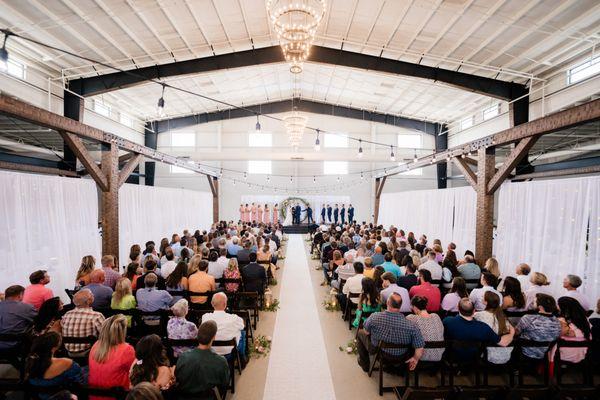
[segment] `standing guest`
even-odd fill
[[[502,295],[503,296],[502,303],[502,308],[508,311],[520,311],[525,310],[525,297],[521,289],[520,281],[516,277],[509,276],[504,279],[504,283]]]
[[[480,281],[482,287],[480,288],[473,289],[470,294],[469,298],[475,307],[476,311],[482,311],[485,309],[484,298],[485,293],[489,291],[493,292],[498,295],[500,301],[500,305],[502,305],[502,295],[496,290],[497,284],[497,277],[490,272],[483,272],[481,276]]]
[[[416,273],[416,267],[413,263],[408,263],[405,269],[406,273],[402,276],[397,279],[397,284],[405,289],[410,290],[414,286],[418,285],[418,277]]]
[[[591,339],[591,327],[586,315],[586,311],[577,299],[568,296],[564,296],[558,299],[558,307],[560,311],[558,319],[561,326],[561,332],[560,339],[567,341],[572,341],[577,342]],[[575,347],[571,348],[560,348],[560,360],[573,363],[580,363],[585,357],[588,349],[584,347],[580,348]],[[550,360],[554,360],[554,356],[556,349],[556,344],[549,354]]]
[[[399,294],[402,298],[402,305],[401,312],[410,312],[410,299],[409,294],[407,289],[396,284],[396,278],[392,272],[386,272],[381,276],[383,289],[380,293],[381,299],[381,304],[387,304],[387,298],[393,293]]]
[[[75,281],[76,285],[80,286],[84,286],[90,283],[90,276],[91,272],[95,269],[95,258],[91,255],[87,255],[82,258],[80,267],[77,273]]]
[[[199,255],[194,255],[191,260],[188,267],[188,290],[192,292],[202,293],[216,290],[216,285],[215,278],[207,273],[208,267],[208,263],[206,260],[202,260]],[[193,303],[202,304],[206,303],[208,296],[192,296],[189,300]]]
[[[223,274],[224,278],[229,279],[240,279],[241,275],[239,269],[238,262],[236,258],[232,258],[228,260],[228,265]],[[227,283],[223,286],[225,286],[225,291],[232,293],[237,292],[239,288],[239,283]]]
[[[131,345],[125,342],[127,327],[127,321],[124,315],[119,314],[113,316],[106,320],[102,326],[98,340],[93,346],[89,355],[89,374],[88,381],[89,385],[100,388],[107,388],[120,387],[129,391],[130,385],[129,373],[132,365],[135,360],[135,350]]]
[[[228,300],[227,297],[222,291],[214,295],[211,301],[214,311],[211,313],[207,313],[202,316],[202,323],[209,321],[214,321],[217,325],[217,331],[215,340],[228,340],[235,339],[237,344],[237,349],[242,359],[245,359],[245,343],[246,339],[244,333],[244,320],[236,314],[232,314],[225,312]],[[232,351],[232,346],[220,346],[218,347],[213,347],[213,351],[217,354],[227,357]]]
[[[346,204],[342,204],[342,206],[340,212],[340,216],[342,225],[345,225],[346,210],[345,205]]]
[[[132,293],[131,283],[128,279],[124,278],[120,278],[116,283],[115,288],[111,301],[110,308],[114,310],[130,310],[135,309],[137,305],[136,300]],[[128,327],[131,327],[131,316],[127,316]]]
[[[458,312],[458,305],[461,299],[468,298],[468,294],[465,281],[462,277],[457,277],[453,279],[452,287],[449,293],[445,295],[442,301],[441,308],[446,311],[451,312]]]
[[[171,247],[167,246],[164,251],[163,259],[161,262],[161,275],[165,280],[171,274],[177,265],[177,263],[175,259],[175,255]]]
[[[121,276],[115,269],[115,260],[114,256],[110,255],[106,255],[101,258],[102,271],[104,272],[105,278],[103,284],[109,287],[114,290],[117,280],[121,278]]]
[[[252,203],[251,208],[251,220],[248,222],[256,222],[257,220],[257,208],[255,204],[256,203]]]
[[[94,300],[92,292],[87,289],[81,289],[73,297],[73,303],[76,308],[68,312],[62,317],[61,321],[62,335],[68,337],[76,337],[83,338],[91,336],[98,337],[101,327],[105,320],[104,316],[99,312],[93,310],[91,306]],[[80,344],[65,344],[66,349],[70,355],[79,356],[85,355],[90,350],[90,345],[82,343]]]
[[[224,387],[228,385],[229,381],[229,367],[225,358],[215,353],[211,349],[212,345],[218,330],[217,324],[213,321],[208,321],[201,324],[198,330],[198,339],[199,343],[198,347],[194,349],[181,354],[178,360],[175,372],[176,379],[178,383],[178,391],[187,398],[198,398],[202,393],[215,387]]]
[[[332,221],[332,210],[333,210],[330,204],[328,204],[327,207],[327,212],[328,222],[331,223]]]
[[[24,333],[30,329],[32,325],[37,313],[33,305],[23,302],[25,288],[19,285],[14,285],[7,288],[4,293],[4,300],[0,302],[0,334],[18,335]],[[0,341],[0,350],[7,350],[15,347],[17,342]]]
[[[384,261],[385,260],[383,264],[381,264],[385,271],[391,273],[397,278],[403,275],[402,271],[398,265],[393,262],[392,263],[393,257],[391,252],[387,252],[384,257]]]
[[[141,338],[135,348],[135,360],[131,368],[130,375],[130,379],[131,385],[136,385],[142,382],[149,382],[158,389],[163,390],[168,390],[175,381],[173,371],[170,367],[165,348],[159,336],[155,334],[151,334]]]
[[[493,257],[489,257],[486,261],[483,269],[482,272],[488,272],[493,274],[496,278],[500,278],[500,273],[499,264],[497,260]]]
[[[43,303],[54,296],[52,290],[46,287],[50,282],[50,278],[46,270],[37,270],[30,275],[29,278],[31,284],[27,287],[25,289],[22,302],[33,305],[36,310],[40,308]]]
[[[481,268],[476,264],[475,264],[473,256],[469,255],[465,255],[464,259],[464,263],[457,267],[461,277],[468,281],[472,281],[479,280],[481,276]],[[479,285],[476,283],[467,283],[467,289],[471,290],[477,287]]]
[[[110,304],[112,299],[113,291],[110,287],[104,285],[105,279],[105,275],[103,270],[97,269],[92,272],[91,277],[91,283],[85,287],[87,289],[92,292],[94,297],[94,301],[92,305],[93,309],[102,310],[110,308]]]
[[[428,302],[427,307],[427,311],[432,312],[436,312],[440,309],[441,295],[439,288],[431,284],[431,275],[430,271],[426,269],[421,269],[423,270],[419,270],[419,285],[412,287],[409,292],[410,297],[419,296],[427,298]]]
[[[35,336],[39,336],[51,331],[61,334],[61,325],[60,325],[62,314],[63,304],[59,297],[53,297],[43,303],[39,310],[38,315],[34,318],[33,333]]]
[[[240,206],[239,210],[240,216],[239,221],[245,221],[244,215],[245,211],[245,208],[243,204],[240,204]]]
[[[423,354],[424,346],[424,340],[419,330],[416,325],[406,319],[400,311],[402,300],[400,295],[393,293],[388,298],[386,311],[373,314],[365,321],[364,326],[358,333],[357,349],[358,351],[358,363],[365,372],[369,372],[369,355],[375,353],[378,345],[382,340],[388,343],[395,344],[408,345],[412,346],[414,353],[405,349],[399,349],[385,350],[390,355],[396,357],[400,357],[404,356],[410,370],[414,370]]]
[[[325,223],[326,219],[325,221],[326,210],[326,206],[324,203],[321,210],[321,223]]]
[[[590,305],[588,299],[577,289],[583,284],[581,279],[578,275],[569,274],[564,278],[563,282],[563,286],[566,290],[565,296],[573,298],[578,301],[585,311],[590,310]],[[559,304],[560,300],[559,298]],[[560,308],[560,303],[559,307]]]
[[[551,295],[549,287],[550,283],[547,278],[545,274],[539,272],[535,272],[531,274],[530,281],[530,287],[525,291],[526,303],[526,309],[530,310],[537,309],[535,302],[537,294],[540,293],[544,294]]]
[[[520,263],[516,268],[516,277],[519,281],[521,285],[522,290],[525,292],[530,286],[530,279],[529,275],[531,271],[531,269],[529,265],[525,263]]]
[[[338,225],[339,215],[339,209],[338,204],[335,204],[335,207],[333,211],[334,219],[334,221],[335,225]]]
[[[139,275],[138,271],[140,268],[139,264],[133,263],[129,263],[131,264],[128,264],[125,272],[122,276],[127,279],[131,282],[132,291],[136,291],[137,279],[140,275]]]
[[[247,204],[245,204],[244,211],[244,217],[243,222],[247,223],[251,222],[251,209],[249,205]]]
[[[172,303],[173,297],[165,290],[156,289],[157,277],[154,273],[146,274],[145,281],[145,287],[137,290],[136,294],[137,306],[139,310],[147,312],[155,312],[161,310],[168,309]],[[160,318],[157,316],[144,317],[144,322],[149,325],[158,325]]]
[[[381,306],[379,303],[379,293],[373,280],[369,278],[363,278],[361,282],[362,288],[358,301],[356,315],[355,319],[352,324],[355,328],[359,327],[361,320],[364,322],[363,312],[372,313],[381,311]]]
[[[258,224],[259,223],[262,222],[263,218],[263,210],[262,205],[259,204],[257,208],[257,216],[256,220]]]
[[[514,334],[514,330],[507,319],[501,306],[501,298],[497,293],[490,291],[485,292],[483,301],[485,305],[485,310],[476,312],[474,316],[474,319],[482,322],[489,326],[497,335],[502,336],[511,332]],[[487,347],[487,360],[493,364],[506,364],[510,359],[513,348],[511,347]]]
[[[425,342],[444,341],[444,327],[439,315],[427,312],[427,298],[418,296],[414,296],[410,303],[413,314],[407,316],[407,320],[415,324],[420,331]],[[440,361],[444,351],[443,347],[438,349],[426,349],[421,359],[423,361]]]
[[[270,210],[268,204],[265,204],[264,208],[263,221],[262,221],[263,223],[268,225],[270,222]]]
[[[36,388],[50,388],[55,387],[58,392],[58,387],[84,383],[84,375],[80,366],[70,358],[59,358],[55,357],[55,353],[61,348],[61,337],[59,333],[51,331],[43,334],[34,339],[28,356],[26,362],[25,371],[26,379],[30,385]],[[53,396],[47,392],[38,396],[42,399],[48,399]]]
[[[557,340],[561,333],[561,323],[554,315],[557,311],[556,302],[552,296],[542,293],[537,293],[533,302],[537,313],[535,314],[527,314],[522,317],[515,328],[517,335],[523,339],[544,342],[551,342]],[[524,356],[534,359],[542,359],[548,348],[538,347],[523,347],[522,352]]]
[[[439,281],[442,279],[442,268],[436,260],[437,254],[434,250],[430,250],[427,256],[427,261],[419,266],[419,271],[423,270],[427,270],[430,272],[432,280]]]
[[[279,223],[279,210],[277,202],[273,207],[273,224],[276,225]]]
[[[137,290],[145,287],[145,279],[147,275],[152,274],[157,277],[157,282],[156,287],[161,290],[166,290],[166,282],[164,278],[156,271],[157,265],[154,260],[149,260],[144,267],[144,274],[143,274],[137,278],[136,289]],[[178,239],[178,235],[174,235],[177,237]]]
[[[245,289],[246,291],[257,292],[263,295],[267,281],[267,276],[265,268],[261,264],[256,263],[257,257],[256,253],[250,253],[249,258],[249,264],[244,267],[241,272],[244,284]]]
[[[174,339],[178,340],[185,339],[193,339],[197,337],[198,329],[194,323],[186,319],[189,309],[189,302],[185,299],[180,299],[171,307],[174,317],[170,318],[167,325],[167,335],[169,339]],[[192,349],[192,347],[174,346],[173,351],[175,358],[179,357],[185,351]]]

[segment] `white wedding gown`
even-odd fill
[[[293,222],[292,216],[292,212],[291,207],[287,207],[286,211],[286,215],[283,225],[286,226],[292,225],[292,220]]]

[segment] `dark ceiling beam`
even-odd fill
[[[444,69],[342,50],[312,45],[308,61],[407,76],[442,82],[457,88],[504,100],[513,100],[527,93],[525,85]],[[151,79],[155,79],[202,73],[219,70],[285,62],[280,46],[272,46],[263,48],[225,54],[135,69],[130,72],[117,72],[86,78],[81,78],[70,81],[69,89],[85,97],[96,95],[141,84]]]
[[[439,124],[420,120],[380,113],[367,111],[354,108],[301,99],[286,100],[249,106],[245,106],[245,109],[233,109],[173,118],[154,122],[158,133],[180,128],[206,123],[237,118],[254,117],[257,113],[266,114],[274,114],[292,111],[292,104],[298,111],[375,122],[423,132],[434,136]]]

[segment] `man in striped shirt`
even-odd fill
[[[61,319],[62,333],[66,337],[84,337],[93,336],[98,337],[100,329],[105,319],[103,315],[99,312],[94,311],[91,306],[94,300],[93,294],[88,289],[82,289],[75,294],[73,298],[73,302],[77,308],[66,313]],[[91,344],[64,344],[70,355],[79,356],[89,351]]]

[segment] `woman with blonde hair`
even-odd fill
[[[135,359],[135,350],[131,345],[125,342],[127,327],[127,320],[125,316],[121,314],[117,314],[104,321],[100,331],[98,340],[93,346],[89,355],[89,374],[88,383],[92,386],[102,388],[121,387],[127,391],[130,387],[130,383],[129,374],[130,368]]]
[[[482,272],[486,271],[491,273],[498,278],[500,275],[499,264],[497,260],[493,257],[489,257],[486,261]]]
[[[230,258],[228,264],[228,265],[224,272],[224,278],[229,279],[241,279],[241,274],[240,274],[238,262],[236,258]],[[226,292],[237,292],[239,288],[239,283],[226,283],[225,288]]]
[[[531,285],[525,292],[526,303],[525,308],[529,310],[537,308],[535,304],[536,296],[539,293],[546,294],[551,296],[551,293],[549,289],[550,282],[548,280],[545,274],[538,272],[531,273],[530,281]]]
[[[85,286],[89,284],[92,271],[95,269],[95,258],[91,255],[87,255],[82,258],[80,266],[76,276],[76,284],[80,286]]]
[[[420,265],[421,265],[421,258],[417,255],[413,255],[412,258],[413,265],[414,265],[417,270]]]
[[[187,273],[188,277],[195,273],[199,270],[199,265],[203,258],[203,256],[197,254],[197,255],[192,256],[188,264],[188,269]]]
[[[126,278],[121,278],[116,281],[115,290],[112,296],[111,303],[111,309],[118,310],[126,310],[135,309],[137,305],[135,297],[132,294],[132,288],[131,281]],[[131,325],[131,316],[127,316],[128,326],[129,328]]]

